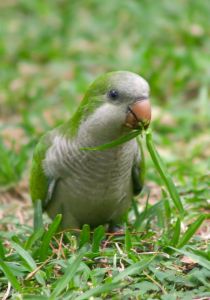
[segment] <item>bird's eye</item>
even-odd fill
[[[114,100],[115,100],[119,98],[119,94],[118,91],[114,90],[110,90],[108,94],[111,99]]]

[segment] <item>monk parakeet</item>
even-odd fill
[[[151,120],[151,109],[149,99],[149,85],[143,78],[136,74],[125,71],[118,71],[104,74],[95,80],[89,88],[74,115],[62,125],[46,133],[35,148],[32,165],[30,181],[30,190],[35,209],[35,216],[40,203],[52,219],[58,214],[62,214],[62,228],[81,228],[85,223],[93,227],[103,224],[111,224],[119,222],[130,206],[132,197],[140,193],[143,185],[144,163],[136,139],[131,140],[115,147],[99,151],[85,151],[84,148],[97,146],[108,143],[125,135],[139,127],[140,122],[146,128]]]

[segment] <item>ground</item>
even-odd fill
[[[209,159],[210,151],[209,128],[210,39],[209,2],[192,0],[180,1],[114,1],[71,1],[12,0],[0,3],[0,199],[0,294],[3,299],[76,299],[110,299],[210,299],[210,249]],[[33,214],[28,187],[28,179],[33,149],[42,133],[68,119],[81,99],[84,92],[93,79],[100,74],[111,70],[130,70],[140,74],[150,82],[153,114],[152,126],[154,143],[174,181],[184,207],[185,215],[178,212],[144,144],[147,167],[145,187],[142,194],[129,212],[125,234],[106,234],[101,226],[91,235],[88,227],[83,228],[82,233],[69,232],[55,233],[59,222],[59,216],[50,226],[49,219],[45,216],[46,229],[33,234],[32,221]]]

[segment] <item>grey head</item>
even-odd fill
[[[151,109],[149,99],[149,86],[146,80],[137,74],[127,71],[118,71],[105,74],[96,79],[86,92],[85,96],[77,113],[77,119],[79,111],[82,118],[82,122],[80,122],[80,129],[84,132],[85,129],[89,134],[99,136],[103,135],[108,137],[111,136],[116,137],[120,134],[122,134],[127,130],[132,130],[139,127],[140,122],[144,127],[148,127],[151,117]]]

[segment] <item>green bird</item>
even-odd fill
[[[129,208],[133,197],[141,192],[144,179],[144,162],[143,155],[135,139],[105,150],[85,151],[84,148],[95,147],[108,143],[124,136],[135,129],[139,128],[139,124],[143,124],[144,128],[148,127],[151,117],[151,108],[149,98],[149,85],[143,78],[134,73],[126,71],[118,71],[105,74],[96,79],[88,89],[73,117],[62,125],[46,133],[40,140],[34,151],[30,180],[30,190],[34,208],[35,228],[42,222],[36,218],[43,208],[52,219],[58,214],[62,214],[61,228],[80,228],[85,224],[95,227],[102,224],[118,224]]]

